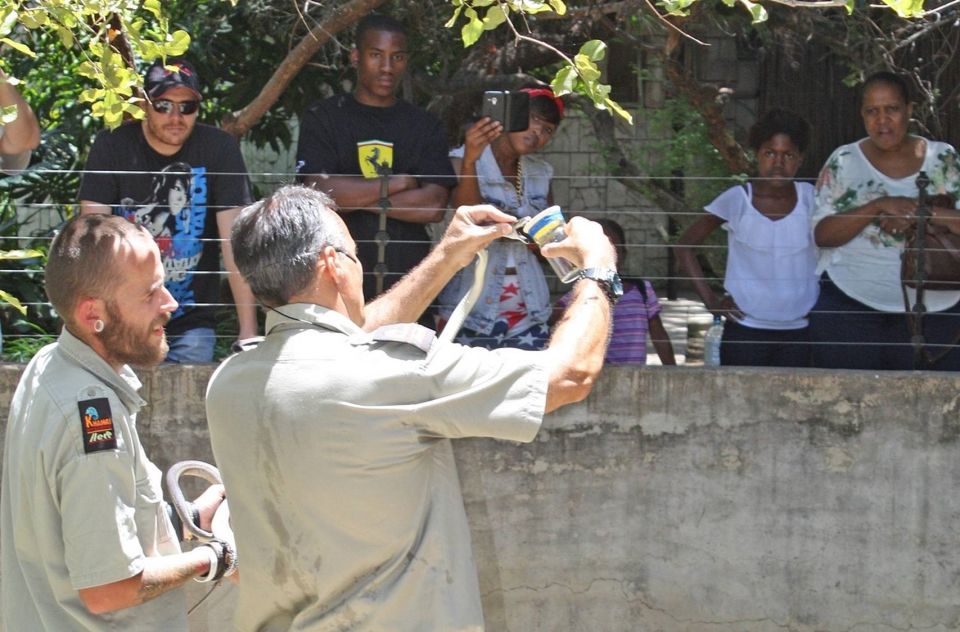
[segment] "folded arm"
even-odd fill
[[[390,206],[387,212],[388,217],[414,223],[428,224],[442,220],[449,195],[448,190],[440,185],[430,183],[420,186],[416,178],[405,174],[389,175],[387,189]],[[308,175],[303,179],[306,184],[330,195],[343,212],[380,212],[381,180],[347,176]]]

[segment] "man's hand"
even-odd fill
[[[548,258],[563,257],[582,269],[593,268],[603,268],[616,269],[616,251],[600,225],[583,217],[574,217],[566,223],[565,230],[567,237],[561,241],[547,244],[541,247],[541,253]]]
[[[200,528],[206,531],[211,531],[211,525],[213,517],[215,513],[222,503],[225,497],[225,490],[223,485],[215,484],[209,487],[200,495],[193,502],[199,512],[200,520]]]
[[[365,306],[363,329],[370,331],[384,324],[415,322],[455,273],[473,260],[476,253],[485,247],[496,238],[504,236],[509,233],[516,219],[489,205],[459,207],[441,241],[422,262],[400,280],[387,292]]]
[[[476,253],[484,248],[495,239],[504,236],[510,232],[511,226],[517,219],[488,204],[471,206],[461,206],[457,210],[438,246],[445,256],[456,262],[458,268],[464,267],[472,262]]]

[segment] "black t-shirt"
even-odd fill
[[[311,105],[301,119],[297,158],[297,174],[360,175],[370,178],[378,177],[375,164],[390,166],[392,173],[416,176],[421,184],[438,184],[447,188],[455,187],[456,177],[449,159],[447,142],[439,119],[417,107],[400,99],[391,107],[377,107],[361,104],[351,95],[338,95]],[[388,288],[426,256],[430,249],[430,240],[425,225],[387,218],[387,229],[390,239],[385,251],[386,274],[384,280],[384,291]],[[379,219],[376,213],[362,211],[343,214],[343,218],[358,246],[358,255],[364,267],[364,293],[368,300],[375,297],[375,279],[373,272],[377,259],[377,247],[374,239],[379,228]]]
[[[219,236],[216,219],[217,212],[252,203],[252,194],[246,168],[236,140],[226,132],[198,123],[180,151],[171,156],[163,156],[152,149],[143,134],[141,123],[137,122],[99,133],[89,154],[78,198],[112,206],[113,212],[145,226],[154,236],[160,249],[166,273],[166,286],[180,305],[167,328],[168,334],[179,334],[193,328],[214,326],[216,308],[202,305],[219,303]]]

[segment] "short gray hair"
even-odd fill
[[[345,230],[339,222],[335,221],[337,206],[329,196],[313,189],[297,185],[286,185],[265,199],[245,208],[234,223],[231,240],[235,263],[257,299],[269,307],[287,304],[290,298],[306,289],[314,278],[320,251],[329,245],[341,251],[346,248]]]

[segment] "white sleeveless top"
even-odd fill
[[[710,213],[725,220],[724,229],[728,231],[728,254],[724,286],[745,316],[739,323],[752,328],[783,330],[805,328],[808,322],[806,317],[819,296],[819,285],[816,273],[817,253],[811,230],[811,215],[813,208],[813,186],[808,183],[794,183],[798,202],[789,214],[777,220],[766,217],[752,205],[752,185],[731,187],[704,208]]]

